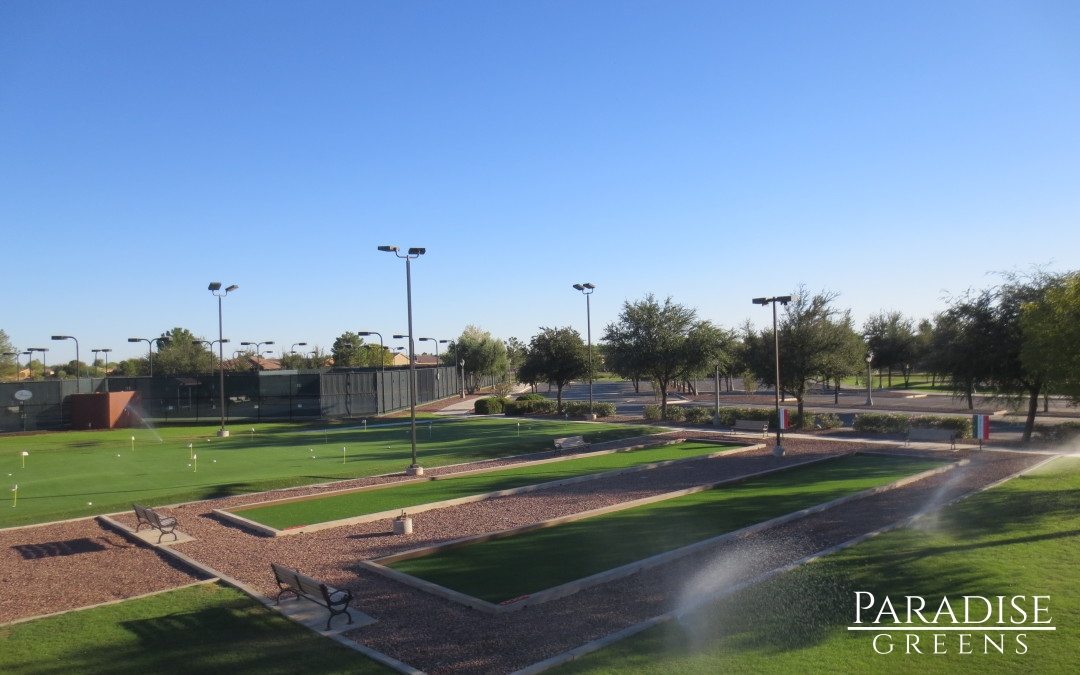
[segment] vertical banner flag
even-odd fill
[[[787,408],[779,408],[779,427],[782,431],[786,430],[790,428],[790,410]]]
[[[990,434],[990,415],[973,415],[973,428],[975,438],[979,440],[980,449],[982,447],[983,441],[989,440]]]

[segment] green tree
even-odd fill
[[[149,364],[148,359],[142,358],[129,358],[113,364],[111,368],[111,374],[117,376],[132,377],[149,374]]]
[[[0,328],[0,354],[11,353],[15,355],[0,357],[0,373],[3,377],[8,378],[16,379],[18,375],[18,362],[19,357],[6,332]]]
[[[190,331],[181,327],[175,327],[164,334],[158,344],[157,352],[154,357],[154,375],[188,375],[209,372],[213,369],[214,361],[211,353],[203,342],[203,338],[196,336]]]
[[[902,372],[906,386],[910,386],[910,377],[916,354],[917,340],[913,321],[899,312],[882,312],[866,321],[863,328],[863,332],[867,345],[874,355],[873,364],[877,366],[879,374],[883,368],[888,371],[888,386],[892,387],[892,375],[895,368]]]
[[[1021,319],[1025,307],[1036,307],[1045,303],[1049,290],[1060,284],[1061,278],[1040,272],[1024,276],[1009,274],[1002,285],[960,297],[939,317],[937,346],[943,351],[936,355],[937,367],[952,375],[954,392],[968,397],[969,407],[972,406],[972,391],[977,382],[991,386],[992,398],[1014,404],[1026,404],[1027,410],[1023,441],[1030,441],[1039,401],[1048,377],[1044,361],[1029,359],[1026,365],[1022,357],[1026,338]],[[1033,308],[1028,310],[1029,314],[1037,311]]]
[[[578,332],[570,328],[541,328],[539,333],[531,339],[520,373],[524,381],[534,384],[538,382],[547,382],[557,387],[557,411],[562,413],[562,394],[564,387],[574,380],[588,376],[589,370],[587,346]]]
[[[361,336],[354,332],[345,332],[334,341],[331,351],[335,368],[351,368],[374,367],[391,364],[392,358],[389,352],[379,345],[366,344]]]
[[[666,416],[668,387],[673,383],[705,372],[717,363],[724,351],[724,333],[709,322],[697,320],[696,310],[673,302],[669,296],[662,305],[650,293],[643,300],[625,303],[617,321],[605,327],[603,339],[608,346],[608,367],[621,376],[628,377],[648,378],[656,384],[661,398],[661,413]]]
[[[1067,395],[1074,404],[1080,403],[1080,310],[1080,272],[1072,272],[1062,277],[1058,283],[1047,289],[1045,297],[1040,301],[1024,303],[1021,313],[1021,326],[1025,338],[1021,350],[1021,360],[1026,371],[1045,373],[1047,387],[1055,393]]]
[[[491,336],[489,332],[469,324],[456,340],[452,342],[442,358],[447,365],[456,365],[462,360],[466,361],[464,366],[466,386],[469,393],[475,393],[479,387],[481,377],[501,375],[507,371],[507,354],[506,347],[502,341]]]
[[[852,322],[848,311],[842,312],[833,306],[836,293],[824,292],[812,296],[801,286],[791,302],[786,305],[779,323],[780,387],[796,399],[798,411],[801,420],[808,385],[812,378],[833,375],[842,371],[849,359],[851,368],[857,367],[858,350],[853,349]],[[775,382],[775,352],[773,331],[769,328],[746,336],[745,354],[753,373],[763,382]]]

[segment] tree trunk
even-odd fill
[[[803,397],[798,394],[794,394],[797,402],[797,412],[800,424],[801,429],[804,425],[804,421],[803,417],[804,405]],[[779,420],[776,421],[779,423]]]
[[[640,394],[640,379],[636,377],[634,379],[633,377],[633,382],[634,390],[635,394]]]
[[[839,377],[835,382],[834,400],[834,404],[838,406],[839,400],[839,396],[841,385]]]
[[[661,398],[661,418],[666,420],[667,394],[667,381],[659,381],[657,382]]]
[[[562,414],[562,392],[563,388],[562,384],[557,384],[557,414]]]
[[[973,383],[969,383],[967,389],[967,393],[966,395],[968,407],[969,410],[973,410],[973,399],[974,387]]]
[[[1048,414],[1049,408],[1049,394],[1043,394],[1043,412]]]
[[[1033,432],[1036,414],[1037,414],[1040,395],[1042,385],[1041,380],[1037,380],[1029,389],[1029,393],[1028,412],[1022,439],[1022,442],[1026,443],[1030,442]]]
[[[891,389],[893,385],[892,381],[893,369],[891,365],[888,368],[888,385]]]

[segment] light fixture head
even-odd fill
[[[256,343],[248,341],[243,341],[239,344],[242,346],[248,346],[255,345]]]
[[[233,292],[236,290],[238,290],[239,286],[235,284],[228,286],[225,290],[226,294]]]
[[[270,345],[274,345],[275,343],[275,341],[271,341],[265,341],[260,344]]]
[[[574,285],[573,283],[573,288],[580,291],[584,290],[585,287],[581,284],[575,283]]]
[[[397,246],[382,245],[384,246],[378,246],[378,251],[389,252],[397,252],[398,248]]]
[[[55,341],[59,340],[72,339],[72,337],[71,336],[61,335],[54,335],[50,338]]]
[[[395,339],[405,339],[409,338],[409,335],[405,334],[396,334],[392,336]]]
[[[408,254],[417,256],[426,254],[426,248],[418,247],[413,247],[408,249]]]
[[[417,341],[430,341],[437,342],[434,338],[426,337],[421,337],[417,339],[419,340]]]
[[[446,339],[442,339],[437,342],[444,344],[451,342],[451,341]]]
[[[592,290],[593,289],[595,289],[595,285],[591,283],[587,282],[583,284],[584,288]]]
[[[295,344],[298,346],[307,346],[307,343],[305,342],[300,342]]]
[[[789,295],[785,296],[780,296],[774,299],[779,302],[783,305],[787,304],[793,300],[793,296]]]
[[[762,297],[752,299],[753,304],[764,305],[768,304],[769,300],[770,299]]]
[[[140,342],[144,340],[142,338],[134,337],[130,337],[126,340],[130,343]]]
[[[211,292],[220,290],[222,286],[221,282],[210,282],[208,286],[208,290],[213,291]]]

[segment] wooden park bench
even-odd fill
[[[574,436],[554,439],[554,444],[555,450],[559,452],[587,447],[589,444],[584,441],[583,437],[579,435],[580,436]]]
[[[747,432],[761,433],[763,437],[767,434],[769,422],[760,420],[736,420],[731,431],[740,432],[744,431]]]
[[[913,428],[908,430],[906,437],[905,444],[906,445],[913,441],[918,442],[946,442],[950,443],[952,451],[956,449],[956,439],[958,434],[955,430],[935,428]]]
[[[354,598],[349,590],[338,590],[300,573],[299,571],[277,563],[271,563],[275,579],[280,589],[276,599],[278,605],[283,594],[292,593],[298,598],[304,598],[328,609],[330,613],[325,630],[330,630],[331,622],[335,616],[343,614],[347,616],[349,625],[353,623],[353,619],[348,610],[348,604]]]
[[[132,504],[137,521],[136,532],[144,525],[148,526],[159,531],[158,543],[160,544],[163,536],[170,533],[174,538],[174,541],[179,538],[175,531],[177,520],[172,517],[164,517],[152,509],[138,504]]]

